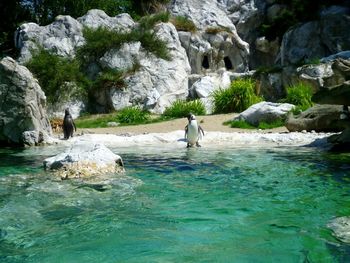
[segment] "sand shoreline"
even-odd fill
[[[218,115],[197,116],[197,119],[205,131],[205,135],[199,143],[204,147],[265,147],[288,146],[301,146],[310,145],[318,147],[328,147],[327,138],[332,133],[298,132],[290,132],[284,127],[266,130],[251,129],[243,129],[231,128],[223,124],[226,121],[232,120],[235,114],[222,114]],[[66,145],[70,145],[77,142],[96,143],[101,143],[111,147],[124,147],[135,146],[144,147],[151,146],[184,148],[187,144],[184,138],[184,128],[187,123],[187,118],[182,118],[169,121],[144,125],[126,126],[122,126],[106,128],[86,129],[78,129],[74,137],[68,140],[56,139],[55,143]],[[55,134],[55,138],[63,138],[63,133]]]

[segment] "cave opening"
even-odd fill
[[[224,61],[226,69],[228,70],[232,70],[233,68],[233,66],[231,61],[229,57],[227,55],[225,58],[224,56]]]
[[[203,58],[202,63],[202,67],[206,69],[209,69],[209,60],[207,55],[206,54]]]

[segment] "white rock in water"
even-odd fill
[[[348,243],[350,243],[350,217],[344,216],[345,217],[340,217],[336,218],[330,222],[327,226],[328,227],[331,229],[332,229],[334,236],[343,242]]]
[[[45,169],[56,170],[58,174],[62,179],[75,178],[87,177],[95,175],[99,175],[109,173],[116,173],[125,171],[122,159],[120,156],[115,154],[102,144],[98,144],[85,142],[76,142],[65,152],[62,153],[44,160],[44,165]]]

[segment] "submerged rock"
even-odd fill
[[[119,173],[124,172],[124,165],[121,157],[115,154],[105,146],[102,144],[98,144],[83,142],[76,142],[66,151],[62,153],[44,160],[44,167],[48,170],[54,170],[57,175],[62,179],[79,178],[87,178],[95,176],[113,173]]]
[[[328,224],[327,226],[331,229],[332,229],[334,236],[343,242],[348,243],[350,243],[350,217],[348,216],[343,216],[345,217],[340,217],[336,218],[329,223]]]

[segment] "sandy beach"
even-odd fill
[[[197,120],[205,131],[205,135],[199,143],[205,147],[243,147],[296,146],[311,145],[319,147],[323,147],[327,145],[327,137],[331,135],[330,133],[300,132],[290,132],[284,127],[264,130],[231,128],[223,123],[232,119],[236,115],[232,114],[221,114],[219,115],[197,116]],[[62,140],[63,133],[55,134],[55,138],[61,138],[55,142],[61,144],[70,145],[77,142],[94,143],[101,143],[111,147],[146,146],[179,147],[186,147],[186,142],[184,138],[184,129],[187,124],[187,118],[182,118],[169,121],[143,125],[113,127],[107,128],[79,129],[76,132],[74,137],[67,140]]]
[[[183,130],[187,124],[187,118],[182,118],[173,120],[150,124],[142,125],[125,126],[105,128],[85,129],[78,129],[77,134],[105,134],[128,135],[135,135],[149,133],[166,133],[174,131]],[[232,114],[222,114],[214,115],[198,116],[196,117],[201,126],[205,132],[211,132],[215,131],[220,132],[229,132],[227,133],[240,132],[253,133],[257,132],[262,133],[269,133],[273,132],[276,133],[285,132],[289,131],[284,127],[281,127],[273,129],[262,130],[254,129],[246,129],[232,128],[222,123],[232,120],[237,114],[230,113]]]

